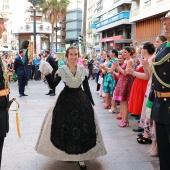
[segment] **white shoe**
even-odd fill
[[[107,112],[111,113],[116,113],[117,112],[117,108],[112,109],[114,110],[111,109]]]
[[[112,109],[109,109],[108,112],[111,113],[112,113]]]

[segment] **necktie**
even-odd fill
[[[22,61],[24,65],[24,59],[22,57]]]
[[[170,47],[170,42],[167,42],[166,47]]]

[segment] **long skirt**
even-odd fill
[[[88,97],[85,93],[81,88],[73,89],[68,88],[64,88],[64,89],[60,94],[57,101],[49,109],[44,119],[39,136],[35,149],[38,153],[57,160],[66,161],[81,161],[90,160],[106,154],[106,151],[101,133],[96,116],[96,115]]]

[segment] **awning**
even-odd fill
[[[99,42],[106,42],[110,41],[121,40],[122,39],[122,35],[118,35],[118,36],[109,37],[105,38],[99,40]]]

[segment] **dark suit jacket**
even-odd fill
[[[95,60],[91,59],[90,60],[88,63],[88,69],[93,69],[93,65],[94,61]]]
[[[53,57],[49,55],[50,56],[48,56],[46,61],[49,62],[49,63],[53,69],[52,74],[52,78],[54,78],[55,73],[58,69],[58,64],[57,66]]]
[[[160,92],[169,92],[170,94],[170,88],[167,87],[160,83],[157,79],[153,73],[152,82],[152,84],[151,91],[149,95],[149,100],[153,102],[153,104],[151,114],[152,119],[159,123],[166,125],[170,125],[170,98],[159,98],[155,96],[154,91],[154,90]],[[159,78],[164,82],[170,85],[170,58],[160,65],[156,66],[155,65],[155,70]],[[155,60],[155,62],[158,62],[168,54],[170,55],[170,47],[166,47],[166,43],[164,43],[158,48],[157,53]]]
[[[22,75],[26,74],[26,67],[25,62],[26,62],[24,57],[24,65],[23,63],[20,56],[19,56],[15,59],[14,64],[14,69],[18,76],[24,76]]]
[[[4,138],[6,135],[6,134],[9,130],[9,119],[8,110],[6,110],[9,102],[9,96],[2,96],[4,97],[0,97],[0,138]],[[1,63],[0,64],[0,90],[4,89],[5,88],[3,74]]]

